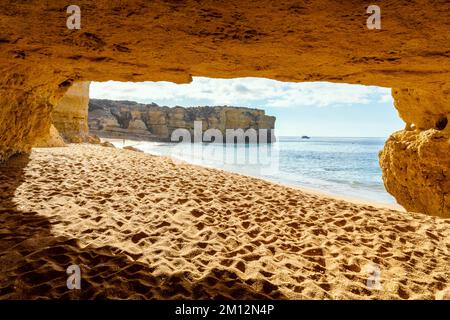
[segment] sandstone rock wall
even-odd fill
[[[435,129],[422,131],[400,131],[394,134],[389,138],[380,154],[380,161],[385,185],[388,191],[395,197],[397,201],[409,211],[420,212],[450,218],[450,141],[449,136]]]
[[[436,88],[425,90],[420,88],[398,89],[393,89],[392,93],[394,100],[396,109],[398,110],[400,117],[404,120],[407,125],[407,129],[415,129],[422,130],[435,129],[448,134],[450,133],[450,125],[447,125],[450,118],[450,89],[441,87],[436,87]]]
[[[395,100],[395,104],[400,116],[406,123],[406,129],[395,133],[387,141],[383,150],[380,154],[380,164],[386,189],[395,197],[398,202],[408,210],[446,217],[450,217],[450,126],[448,122],[450,118],[450,98],[449,91],[438,88],[434,91],[425,91],[421,89],[393,89],[393,96]]]
[[[77,143],[84,142],[99,143],[99,138],[89,135],[88,122],[89,82],[80,82],[72,84],[51,111],[51,124],[45,133],[37,136],[33,144],[34,147],[58,147],[65,146],[65,142],[70,143]]]
[[[52,112],[52,122],[55,127],[63,139],[67,142],[78,142],[87,141],[89,137],[88,118],[89,88],[90,82],[79,82],[73,84],[54,108]]]
[[[66,146],[66,145],[63,139],[60,135],[58,131],[53,124],[49,127],[49,131],[46,135],[38,137],[35,141],[33,145],[33,147],[62,147]]]
[[[272,142],[274,133],[275,117],[265,115],[264,110],[236,107],[221,106],[209,107],[210,106],[189,108],[179,107],[161,107],[156,104],[141,104],[134,102],[91,99],[89,103],[89,124],[90,132],[101,137],[136,139],[141,139],[153,141],[171,141],[172,132],[177,129],[186,129],[191,132],[191,137],[194,138],[194,121],[202,121],[202,131],[209,129],[217,129],[221,131],[225,139],[225,129],[241,129],[246,130],[252,128],[256,130],[263,129],[268,129],[268,142]]]
[[[56,85],[40,77],[43,71],[38,65],[36,68],[23,68],[16,66],[0,73],[0,161],[4,160],[14,154],[30,151],[32,146],[39,140],[44,141],[49,138],[51,126],[51,113],[53,108],[69,87],[70,83],[63,81]]]

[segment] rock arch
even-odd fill
[[[232,0],[223,2],[162,0],[151,2],[140,0],[116,1],[76,1],[81,9],[81,30],[69,30],[66,26],[66,0],[46,1],[33,0],[25,2],[0,1],[0,28],[4,31],[0,37],[0,158],[5,159],[15,153],[28,152],[37,140],[50,134],[52,109],[74,83],[86,81],[135,81],[164,80],[179,83],[189,82],[192,76],[225,77],[263,77],[286,81],[327,81],[375,85],[393,88],[393,94],[399,114],[406,123],[405,131],[394,133],[379,156],[386,188],[408,209],[446,217],[450,216],[450,143],[450,127],[443,124],[450,114],[450,35],[448,31],[450,18],[450,3],[446,1],[398,1],[381,4],[382,30],[370,30],[366,27],[367,5],[357,0],[338,2],[330,0],[308,1],[246,1]]]

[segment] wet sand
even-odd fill
[[[354,203],[227,172],[176,162],[166,158],[125,150],[88,145],[72,145],[66,148],[34,149],[30,156],[18,156],[0,166],[0,299],[66,298],[71,299],[114,298],[199,299],[213,298],[244,299],[254,298],[297,299],[450,299],[450,221],[415,213],[407,213],[365,204]],[[81,265],[82,290],[68,290],[66,268],[73,264]],[[370,274],[379,271],[379,278],[373,279]]]

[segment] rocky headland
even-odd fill
[[[267,129],[268,142],[273,141],[275,117],[266,115],[264,110],[250,108],[223,106],[213,106],[191,107],[187,108],[179,106],[175,107],[160,106],[154,103],[150,104],[142,104],[130,101],[118,101],[99,99],[90,99],[89,104],[89,113],[88,120],[90,133],[105,138],[120,138],[127,139],[170,142],[173,131],[177,129],[187,129],[194,138],[194,121],[201,121],[203,132],[209,129],[218,129],[225,139],[226,129],[255,129],[257,133],[261,129]]]

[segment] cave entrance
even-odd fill
[[[90,132],[120,147],[133,146],[152,154],[170,156],[176,159],[266,179],[290,185],[308,188],[331,194],[383,203],[394,204],[396,200],[385,191],[378,162],[378,154],[389,134],[404,127],[394,108],[390,88],[322,82],[292,83],[259,78],[218,79],[195,77],[190,84],[176,84],[168,82],[94,82],[90,84],[89,125]],[[248,130],[255,129],[274,129],[277,142],[268,144],[190,144],[183,145],[171,143],[171,138],[177,129],[188,130],[195,138],[195,123],[202,125],[200,132],[204,138],[206,130],[219,130],[226,136],[225,129],[241,129],[244,133],[244,141],[249,142]],[[208,141],[218,140],[210,137]]]

